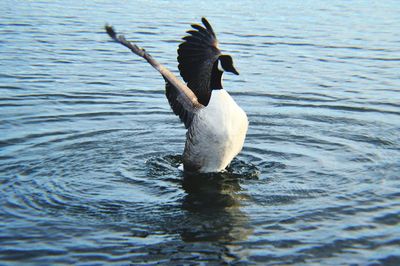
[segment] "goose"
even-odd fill
[[[133,53],[143,58],[162,75],[165,81],[165,91],[167,99],[172,110],[180,119],[187,130],[185,146],[183,153],[183,168],[185,172],[211,173],[224,171],[236,155],[242,150],[248,127],[247,115],[222,86],[222,76],[224,72],[230,72],[239,75],[233,64],[233,58],[227,54],[222,54],[214,30],[204,16],[201,20],[203,25],[197,24],[192,24],[187,36],[183,37],[183,41],[178,48],[178,68],[183,81],[179,79],[169,70],[157,61],[144,49],[126,40],[123,35],[118,35],[112,26],[106,24],[105,29],[109,36],[115,41],[130,49]]]

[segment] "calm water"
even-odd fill
[[[0,2],[0,177],[0,264],[78,264],[82,265],[171,264],[319,264],[332,265],[345,264],[400,265],[400,38],[400,6],[397,1],[366,2],[324,1],[275,2],[251,1],[235,5],[210,1],[183,4],[178,1],[136,1],[113,4],[90,1],[74,1],[73,5],[54,1],[6,1]],[[201,16],[206,16],[215,28],[224,51],[233,55],[240,76],[225,75],[225,86],[249,116],[250,127],[244,149],[225,174],[212,176],[186,176],[177,168],[184,145],[185,130],[170,110],[164,95],[163,80],[150,66],[110,40],[102,31],[106,21],[152,53],[154,57],[177,73],[176,48],[190,23],[199,22]]]

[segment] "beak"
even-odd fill
[[[233,67],[232,66],[232,71],[231,72],[237,75],[239,75],[239,72]]]

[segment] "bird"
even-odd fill
[[[247,132],[249,123],[245,112],[222,86],[222,78],[224,71],[239,75],[239,73],[234,66],[232,57],[221,52],[216,35],[211,25],[206,18],[201,17],[202,24],[191,24],[191,29],[185,32],[189,35],[182,38],[182,42],[178,47],[178,68],[183,81],[175,76],[171,71],[157,61],[144,49],[129,41],[122,35],[117,34],[113,27],[106,24],[105,29],[109,36],[115,41],[130,49],[135,54],[143,58],[161,74],[165,81],[165,91],[166,97],[173,112],[180,118],[186,129],[186,140],[182,158],[184,172],[213,173],[224,172],[233,159],[242,150]]]

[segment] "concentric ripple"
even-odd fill
[[[225,265],[321,264],[326,265],[399,265],[400,213],[400,102],[398,26],[399,4],[388,1],[344,5],[340,2],[276,2],[246,1],[236,5],[207,1],[184,4],[172,1],[140,1],[127,3],[35,1],[17,3],[8,0],[0,2],[0,62],[0,265]],[[177,73],[176,48],[189,25],[205,15],[215,27],[224,53],[232,54],[240,76],[224,75],[224,85],[248,115],[250,126],[243,151],[223,173],[204,175],[185,173],[180,170],[186,131],[170,110],[164,95],[164,81],[150,66],[110,40],[102,30],[106,22],[146,49],[162,63]]]

